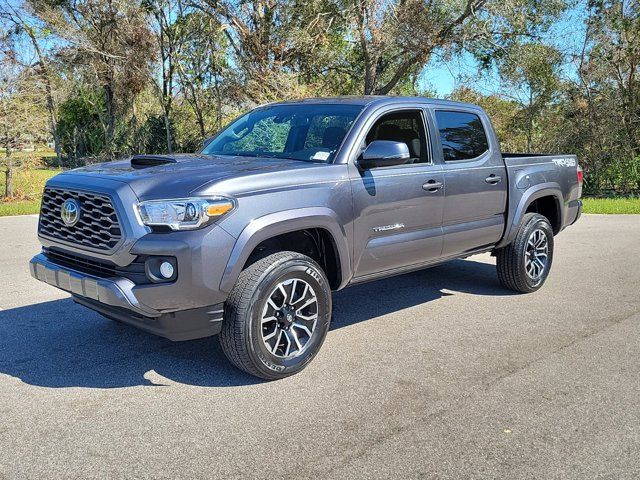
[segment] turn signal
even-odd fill
[[[208,206],[206,211],[208,216],[219,216],[225,214],[233,208],[233,202],[223,202],[218,203],[212,204]]]

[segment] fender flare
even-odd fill
[[[563,202],[563,196],[559,185],[553,181],[532,186],[524,191],[517,205],[514,209],[509,208],[509,211],[503,238],[495,248],[500,248],[505,246],[512,242],[516,235],[518,227],[525,211],[532,202],[540,198],[548,196],[553,196],[557,203],[558,208],[559,222],[561,226],[564,224],[564,213],[562,208]]]
[[[233,248],[220,283],[220,290],[228,293],[233,287],[243,267],[256,246],[265,240],[286,233],[311,228],[321,228],[327,230],[333,238],[339,258],[342,279],[339,288],[344,286],[350,276],[350,255],[346,233],[335,212],[327,207],[309,207],[282,211],[266,215],[253,220],[244,228],[238,237]]]

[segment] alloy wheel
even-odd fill
[[[529,278],[534,281],[539,281],[542,277],[545,271],[548,261],[548,241],[546,233],[540,229],[536,229],[530,234],[525,247],[525,269]]]
[[[281,358],[295,358],[304,352],[314,333],[318,317],[318,299],[312,287],[305,280],[295,278],[283,281],[277,284],[269,296],[265,304],[261,320],[262,339],[267,350],[275,356]]]

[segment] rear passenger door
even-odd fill
[[[435,107],[432,111],[437,130],[438,151],[444,171],[445,185],[445,199],[443,221],[444,242],[442,256],[445,257],[458,255],[492,245],[499,241],[504,230],[507,189],[506,169],[502,158],[497,140],[486,116],[481,110],[469,109],[441,108]]]

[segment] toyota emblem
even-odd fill
[[[62,205],[61,210],[61,218],[66,226],[72,226],[76,224],[80,218],[81,209],[79,204],[76,200],[72,199],[66,199]]]

